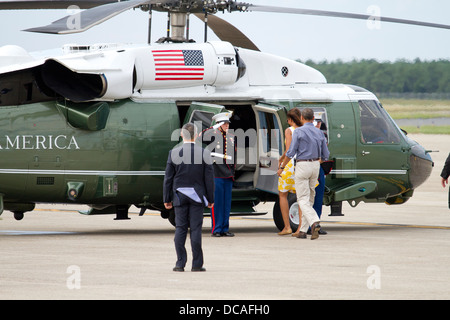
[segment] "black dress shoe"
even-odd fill
[[[184,268],[182,267],[175,267],[174,266],[173,271],[178,272],[184,272]]]
[[[301,232],[301,230],[296,236],[296,238],[302,239],[306,239],[307,237],[307,236],[305,232]]]
[[[233,237],[234,237],[234,233],[229,232],[225,232],[220,234],[222,235],[220,236]]]
[[[190,270],[193,272],[203,272],[207,270],[203,267],[194,267]]]
[[[217,233],[212,233],[211,236],[214,237],[220,237],[223,235],[221,233],[215,232]]]

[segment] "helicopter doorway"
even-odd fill
[[[235,178],[233,190],[258,190],[278,195],[278,178],[277,173],[279,156],[283,153],[284,142],[282,121],[286,121],[286,112],[284,107],[262,103],[255,104],[251,103],[241,105],[224,103],[224,107],[228,110],[233,111],[233,115],[231,119],[230,130],[235,135],[236,145],[236,157]]]
[[[214,125],[212,118],[214,115],[228,110],[234,112],[231,118],[230,131],[235,137],[236,148],[235,171],[235,179],[232,190],[252,190],[256,189],[278,195],[278,177],[276,173],[278,168],[278,159],[283,152],[284,142],[282,121],[286,121],[285,107],[261,103],[255,104],[250,102],[241,104],[222,102],[214,103],[192,102],[187,109],[183,123],[191,122],[197,124],[203,130]]]
[[[257,115],[257,121],[258,155],[259,162],[257,167],[256,178],[256,189],[272,193],[278,195],[278,178],[277,174],[278,166],[278,161],[284,149],[284,143],[282,119],[286,119],[285,111],[284,107],[265,104],[259,104],[254,106],[254,109]]]

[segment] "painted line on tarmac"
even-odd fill
[[[41,208],[37,208],[32,211],[51,212],[65,212],[76,213],[80,213],[79,210],[69,209],[51,209]],[[160,214],[159,212],[155,213],[156,212],[145,212],[144,215],[152,215],[159,216]],[[140,213],[136,211],[130,211],[127,213],[134,215],[139,215]],[[109,214],[112,215],[114,215],[114,213]]]
[[[429,229],[450,230],[450,226],[436,226],[420,225],[396,224],[380,223],[364,222],[360,222],[338,221],[330,221],[322,220],[321,222],[328,224],[354,225],[375,226],[408,228]],[[230,216],[230,219],[239,220],[239,219],[246,220],[258,220],[274,222],[272,218],[244,216]],[[78,213],[78,210],[66,209],[52,209],[38,208],[33,211],[39,211],[62,212],[73,212]],[[145,215],[159,216],[159,213],[146,212]],[[129,213],[134,215],[140,213],[130,211]]]
[[[335,224],[351,225],[355,225],[376,226],[386,226],[393,227],[410,228],[429,229],[433,229],[450,230],[450,227],[442,226],[435,226],[417,225],[397,224],[378,223],[360,222],[350,222],[330,221],[323,221],[321,222]]]
[[[352,225],[354,225],[375,226],[392,227],[409,228],[432,229],[450,230],[450,227],[444,226],[435,226],[419,225],[397,224],[380,223],[364,222],[360,222],[338,221],[333,221],[321,220],[321,223],[328,224]],[[273,223],[273,219],[269,218],[255,217],[230,217],[230,219],[253,220],[261,220],[272,221]]]
[[[31,231],[13,230],[0,230],[0,236],[1,234],[10,236],[11,235],[55,235],[72,234],[76,234],[76,232],[68,232],[48,231]]]

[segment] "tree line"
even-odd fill
[[[399,60],[392,62],[379,62],[373,59],[368,60],[354,60],[350,62],[344,62],[340,60],[329,62],[328,61],[316,62],[309,60],[304,63],[320,71],[327,79],[328,83],[341,83],[357,85],[377,94],[384,93],[450,93],[450,60],[443,60],[421,61],[419,58],[413,61]]]

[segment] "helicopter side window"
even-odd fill
[[[210,127],[212,122],[212,118],[214,114],[215,113],[196,110],[192,113],[190,121],[192,123],[198,124],[196,123],[201,123],[202,127],[200,131],[198,132],[201,132],[206,129]]]
[[[365,144],[398,144],[401,140],[399,132],[391,121],[389,116],[377,101],[369,100],[360,100],[359,103],[361,131],[361,141]]]
[[[280,128],[277,120],[275,114],[266,113],[258,110],[260,122],[260,126],[262,141],[262,151],[266,154],[270,153],[273,149],[282,154],[281,145],[282,147],[281,139],[281,135],[275,133],[279,133]]]
[[[322,107],[314,107],[308,106],[308,108],[311,108],[314,112],[314,123],[313,121],[314,126],[320,129],[324,134],[326,138],[328,144],[328,119],[326,111],[326,109]],[[296,107],[301,111],[306,107],[304,106],[298,106],[300,107]]]

